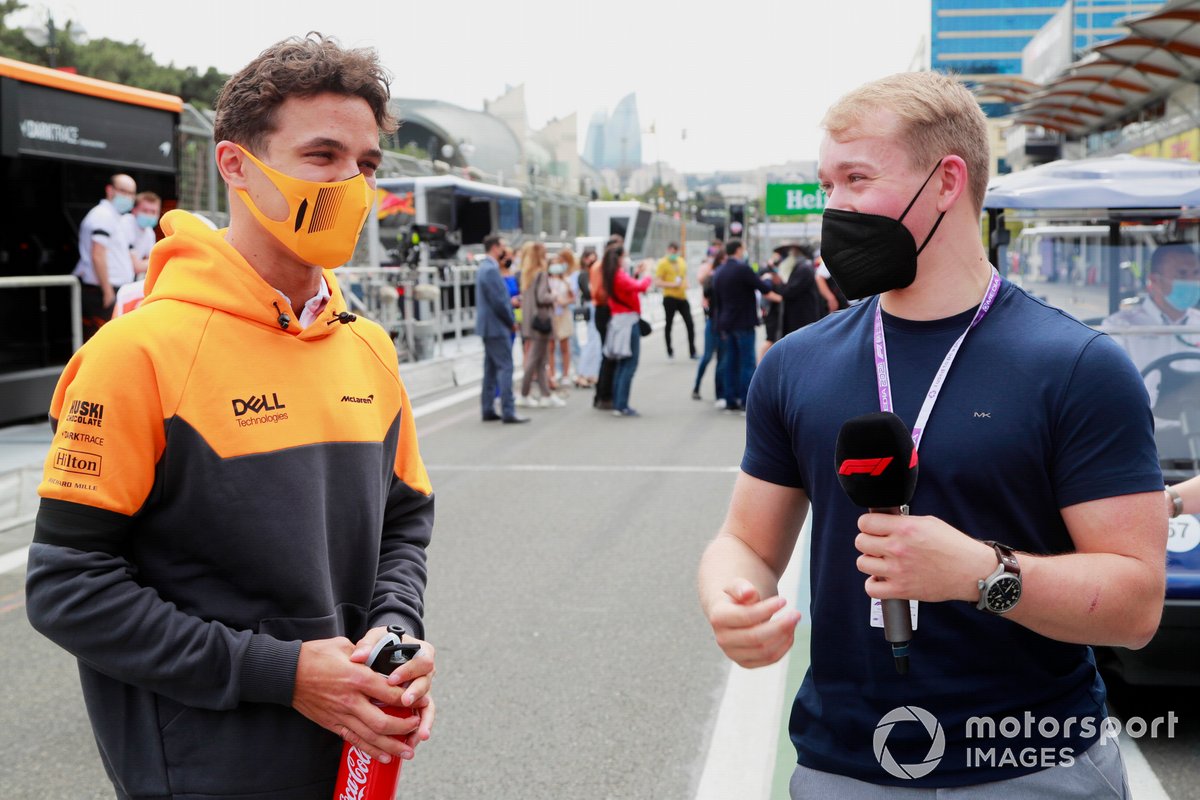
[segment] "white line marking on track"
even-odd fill
[[[1138,800],[1171,800],[1135,740],[1131,738],[1122,729],[1118,742],[1125,765],[1131,798]]]
[[[24,547],[11,551],[0,556],[0,574],[19,569],[24,567],[27,561],[29,546]]]
[[[413,407],[413,417],[416,419],[451,407],[472,398],[478,399],[480,395],[480,389],[477,387],[472,389],[459,392],[422,405]]]
[[[716,721],[695,800],[727,800],[734,797],[750,800],[767,800],[771,793],[778,742],[789,698],[784,698],[790,653],[773,665],[751,670],[732,663]],[[795,609],[800,586],[801,550],[806,547],[811,523],[807,521],[788,566],[779,581],[780,593],[787,601],[786,610]]]

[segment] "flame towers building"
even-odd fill
[[[641,130],[635,94],[631,93],[620,100],[610,117],[603,111],[596,112],[589,123],[583,156],[594,168],[616,170],[624,181],[633,170],[642,165]]]
[[[606,166],[616,170],[624,176],[642,164],[641,141],[641,130],[636,102],[636,95],[631,93],[620,100],[606,126],[605,133],[605,146]]]
[[[601,109],[594,114],[588,126],[583,157],[587,162],[597,169],[604,169],[605,147],[605,130],[607,122],[607,113]]]

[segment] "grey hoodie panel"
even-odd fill
[[[188,707],[105,676],[81,663],[80,678],[90,718],[109,720],[109,725],[153,726],[153,739],[140,729],[134,733],[141,746],[124,746],[130,737],[109,735],[98,739],[101,757],[119,797],[182,800],[186,798],[276,800],[330,800],[342,743],[338,737],[312,724],[290,709],[270,704],[243,704],[234,714]]]

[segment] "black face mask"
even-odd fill
[[[946,212],[941,213],[925,240],[918,249],[912,233],[901,223],[941,164],[940,160],[898,219],[878,215],[826,208],[822,223],[821,250],[824,263],[840,289],[849,299],[859,299],[910,286],[916,278],[917,259],[936,231]]]

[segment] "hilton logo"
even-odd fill
[[[98,455],[81,451],[75,451],[62,448],[58,448],[55,457],[55,468],[62,471],[93,476],[100,476],[101,472],[102,457]]]
[[[269,401],[266,393],[246,399],[232,399],[232,408],[235,417],[241,417],[248,413],[259,414],[266,411],[276,411],[287,407],[278,398],[276,393],[271,393]]]

